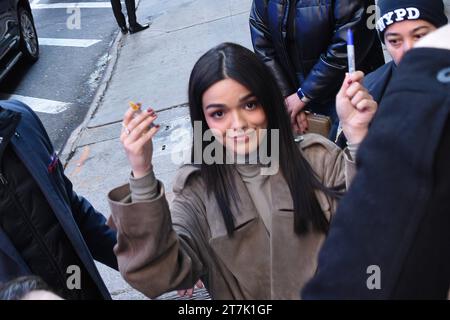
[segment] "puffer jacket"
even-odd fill
[[[354,32],[356,63],[357,69],[367,73],[372,71],[385,63],[378,37],[374,28],[368,28],[374,20],[374,0],[367,0],[254,0],[250,15],[250,27],[253,45],[255,52],[272,70],[285,97],[293,93],[301,87],[303,92],[316,103],[322,103],[334,98],[343,80],[347,67],[347,44],[346,39],[347,29],[351,28]],[[295,10],[291,10],[291,5],[295,5]]]
[[[116,241],[116,233],[105,225],[105,219],[102,214],[96,211],[88,201],[75,193],[71,183],[65,175],[62,165],[58,160],[45,129],[36,114],[27,106],[19,101],[0,101],[0,261],[0,283],[9,281],[21,276],[33,274],[41,277],[59,294],[68,299],[112,299],[94,263],[94,259],[116,269],[117,261],[112,251]],[[81,290],[68,288],[65,280],[74,273],[69,271],[68,266],[79,266]]]

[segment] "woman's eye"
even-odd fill
[[[223,117],[224,113],[223,111],[217,111],[211,114],[213,115],[210,115],[214,118],[218,119]]]
[[[391,39],[393,40],[389,40],[387,41],[391,44],[390,45],[394,46],[398,46],[400,43],[400,41],[396,39]]]
[[[416,41],[424,37],[426,34],[416,34],[414,37]]]
[[[245,104],[245,108],[248,110],[254,110],[258,106],[257,102],[249,102]]]

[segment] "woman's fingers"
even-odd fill
[[[135,148],[139,149],[138,150],[144,146],[148,141],[152,139],[155,134],[159,131],[160,127],[159,125],[156,125],[140,136],[134,143]]]
[[[184,295],[185,295],[187,290],[183,290],[185,289],[181,290],[177,290],[177,293],[179,297],[184,297]]]
[[[299,112],[296,118],[297,128],[298,126],[299,132],[297,133],[305,133],[308,129],[308,124],[305,112]]]
[[[123,127],[127,127],[130,122],[133,118],[134,110],[130,108],[127,108],[129,109],[125,112],[123,122]]]
[[[352,82],[361,82],[364,78],[365,75],[364,74],[362,71],[357,71],[350,74],[349,73],[349,78],[351,81]]]
[[[353,82],[346,91],[345,94],[347,97],[347,98],[351,99],[355,96],[358,91],[365,90],[363,86],[358,82]]]
[[[141,120],[138,125],[133,128],[132,128],[130,124],[129,129],[130,131],[129,138],[131,141],[135,141],[139,139],[140,137],[148,131],[151,126],[153,122],[157,117],[157,115],[153,113],[152,115],[149,114]],[[152,129],[154,128],[153,126]]]
[[[351,99],[351,101],[352,105],[356,106],[361,100],[368,98],[369,95],[367,91],[363,90],[359,90]]]
[[[337,98],[342,98],[345,94],[349,87],[351,83],[350,80],[350,76],[347,72],[346,75],[341,87],[337,95]]]
[[[355,105],[357,110],[361,112],[372,112],[376,110],[378,106],[377,102],[372,99],[369,99],[365,98],[360,101]]]
[[[153,109],[149,108],[148,110],[143,111],[139,111],[137,112],[132,110],[131,120],[127,123],[126,127],[131,131],[135,130],[133,129],[135,128],[150,115],[154,114],[154,113]]]

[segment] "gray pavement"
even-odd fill
[[[33,107],[35,99],[46,99],[58,104],[64,104],[68,106],[60,111],[41,110],[38,114],[45,127],[56,150],[61,150],[73,130],[82,123],[94,97],[108,60],[107,53],[110,49],[113,40],[119,31],[112,12],[112,8],[84,8],[79,11],[80,22],[79,27],[69,27],[67,23],[71,15],[65,8],[48,8],[42,9],[32,9],[40,45],[40,59],[31,66],[22,59],[0,84],[0,99],[8,99],[10,94],[14,94],[16,99],[24,101],[31,100],[28,104]],[[99,42],[85,47],[74,47],[64,42],[58,45],[48,45],[49,40],[95,40]],[[73,0],[33,0],[33,3],[42,6],[55,4],[66,5]],[[92,4],[95,0],[83,0]]]
[[[122,116],[128,107],[128,101],[141,101],[146,107],[151,106],[158,111],[158,122],[163,128],[154,140],[154,166],[156,175],[164,184],[167,191],[171,191],[174,175],[181,161],[176,161],[177,152],[186,148],[191,144],[189,119],[187,105],[187,87],[190,72],[196,60],[209,49],[222,42],[235,42],[251,48],[251,43],[248,24],[248,17],[251,4],[251,0],[173,0],[169,1],[148,0],[140,2],[137,13],[140,22],[151,21],[151,26],[148,30],[132,35],[118,36],[110,53],[111,57],[104,81],[99,90],[86,119],[70,138],[61,157],[66,162],[66,173],[73,183],[76,191],[87,198],[98,210],[109,216],[106,194],[110,189],[126,182],[130,170],[119,140]],[[118,272],[98,263],[99,270],[114,299],[146,299],[143,295],[128,286]],[[210,298],[205,290],[197,290],[193,298],[198,299]],[[172,292],[159,297],[163,299],[178,299],[176,293]],[[172,195],[168,192],[169,202]]]
[[[141,2],[138,9],[138,20],[142,22],[151,21],[150,29],[134,35],[118,36],[110,53],[111,57],[104,81],[100,88],[84,122],[74,133],[69,140],[60,158],[66,161],[66,173],[72,181],[77,192],[89,199],[94,206],[108,217],[109,211],[105,195],[110,189],[126,182],[130,170],[119,140],[122,116],[128,107],[128,100],[138,101],[157,110],[162,129],[154,141],[154,166],[157,177],[165,184],[170,202],[172,181],[179,164],[175,159],[180,150],[190,147],[190,127],[187,105],[187,87],[189,75],[195,61],[210,48],[224,41],[237,42],[251,49],[251,43],[248,25],[248,16],[252,0],[173,0],[169,1],[147,0]],[[129,287],[117,272],[99,263],[98,267],[114,299],[146,299],[143,295]],[[194,299],[208,299],[208,294],[203,290],[197,290]],[[176,293],[172,292],[159,297],[163,299],[177,299]],[[448,9],[450,9],[450,0],[445,0]]]

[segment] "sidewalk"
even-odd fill
[[[126,182],[131,172],[119,140],[122,116],[128,107],[128,101],[142,102],[145,107],[152,106],[158,113],[158,121],[162,129],[154,140],[154,153],[153,160],[156,175],[164,184],[169,192],[172,188],[172,181],[178,166],[172,159],[176,148],[182,146],[187,147],[191,144],[190,133],[190,123],[187,105],[187,89],[190,72],[197,59],[210,48],[222,42],[235,42],[251,48],[251,43],[248,22],[251,0],[174,0],[168,1],[146,0],[140,2],[137,13],[139,22],[151,21],[151,25],[148,30],[132,35],[119,35],[112,49],[111,60],[102,85],[86,120],[69,140],[61,158],[70,160],[66,163],[66,173],[73,183],[77,193],[84,196],[100,211],[109,217],[109,209],[106,199],[106,194],[110,189]],[[146,299],[143,295],[128,286],[118,272],[98,263],[98,267],[113,299]],[[209,298],[205,290],[198,290],[193,298],[200,299]],[[177,299],[176,293],[162,295],[161,299]]]

